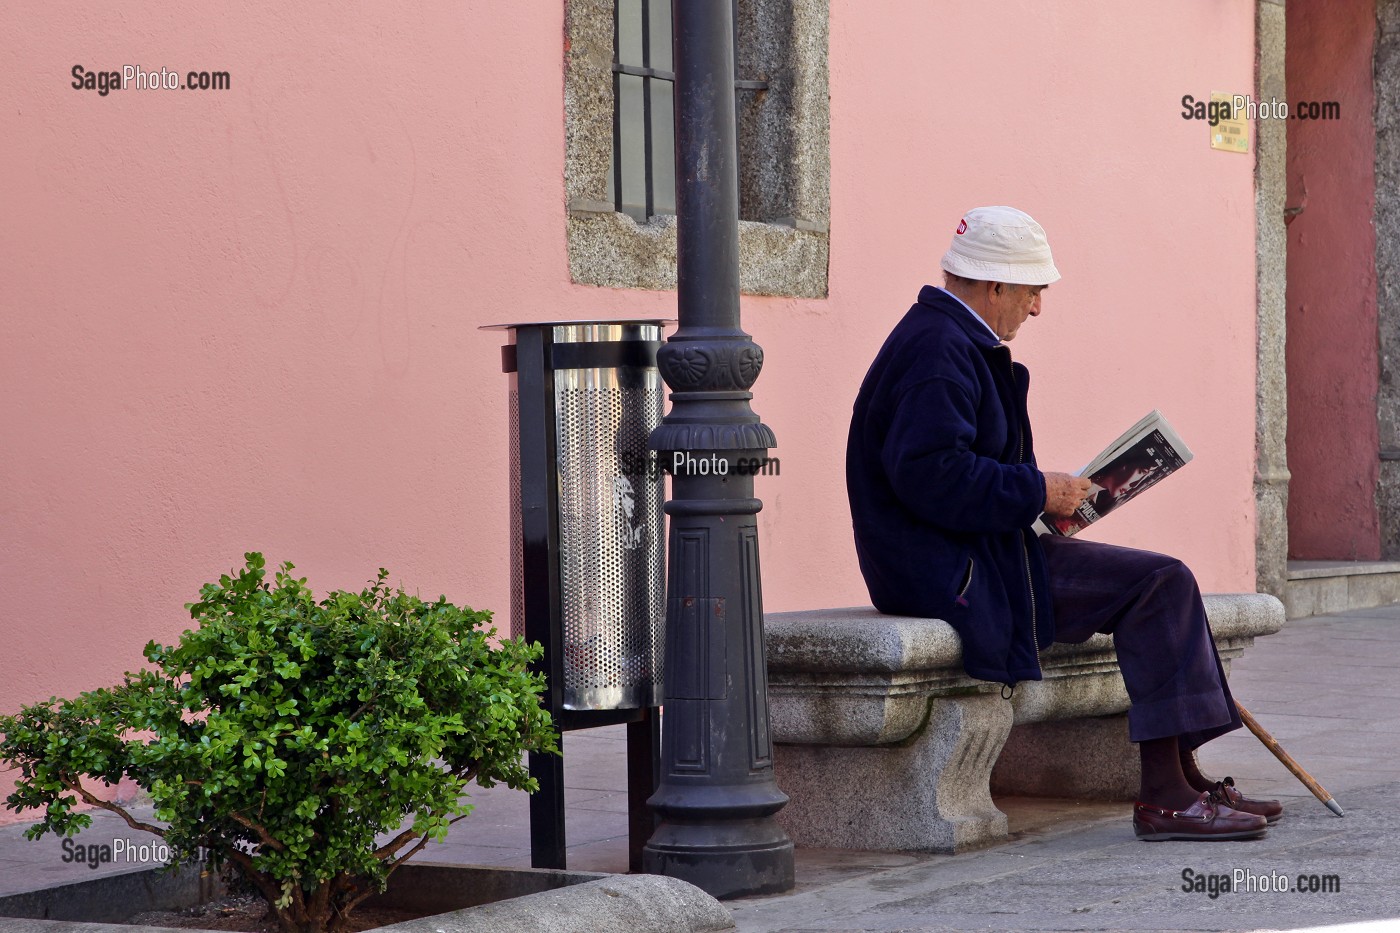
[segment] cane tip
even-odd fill
[[[1330,811],[1339,817],[1344,817],[1344,812],[1342,807],[1337,803],[1335,799],[1329,797],[1324,803]]]

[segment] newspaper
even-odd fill
[[[1185,465],[1194,456],[1158,409],[1154,409],[1111,444],[1076,476],[1088,476],[1093,484],[1087,498],[1071,516],[1057,519],[1043,514],[1034,526],[1037,533],[1071,536],[1121,506]]]

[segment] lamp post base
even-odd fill
[[[793,843],[772,817],[720,822],[663,822],[643,849],[643,871],[677,878],[693,884],[718,899],[785,892],[792,889],[795,884]]]

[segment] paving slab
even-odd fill
[[[1286,929],[1344,921],[1400,918],[1400,848],[1393,843],[1400,819],[1393,807],[1400,785],[1392,782],[1353,791],[1347,820],[1339,820],[1319,806],[1297,806],[1262,840],[1211,843],[1183,842],[1144,843],[1133,838],[1126,818],[1103,820],[1057,835],[1023,837],[1012,844],[967,855],[926,857],[914,865],[878,868],[786,895],[730,902],[740,932],[846,930],[1089,930],[1152,929],[1223,930]],[[1320,886],[1336,884],[1338,891],[1298,891],[1300,874],[1307,889],[1317,875]],[[1195,878],[1228,877],[1228,890],[1211,889]],[[1259,890],[1260,882],[1281,879],[1287,890]],[[799,881],[803,876],[803,853],[799,853]]]
[[[1400,795],[1400,736],[1392,727],[1400,708],[1388,689],[1367,691],[1365,685],[1394,683],[1385,668],[1400,651],[1400,609],[1291,620],[1279,634],[1262,639],[1233,667],[1232,687],[1276,737],[1338,796],[1349,814],[1340,820],[1319,805],[1251,734],[1242,730],[1203,747],[1199,758],[1206,773],[1231,773],[1250,791],[1282,798],[1288,813],[1264,839],[1232,842],[1141,842],[1133,837],[1125,804],[1075,815],[1072,802],[998,801],[1024,829],[1005,845],[959,856],[915,856],[912,864],[850,870],[837,878],[829,867],[841,854],[798,852],[798,889],[790,894],[729,902],[740,931],[903,930],[1235,930],[1296,929],[1369,920],[1400,929],[1400,815],[1393,808]],[[1260,890],[1260,881],[1278,878],[1289,891]],[[1033,821],[1056,806],[1068,819]],[[1337,885],[1337,891],[1298,891],[1300,875],[1304,887]],[[1210,897],[1209,878],[1227,878]],[[1378,663],[1358,669],[1357,655]],[[1294,669],[1308,672],[1305,680],[1291,676]],[[1265,709],[1289,709],[1290,713],[1266,714]]]

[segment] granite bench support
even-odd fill
[[[941,620],[887,616],[865,608],[766,614],[765,628],[776,777],[791,800],[778,817],[796,844],[813,847],[898,851],[958,852],[1007,837],[1006,817],[993,804],[991,793],[1132,799],[1138,780],[1137,754],[1127,738],[1127,699],[1110,636],[1098,635],[1079,645],[1056,645],[1042,655],[1043,681],[1019,684],[1011,700],[1002,699],[1000,685],[967,678],[962,669],[960,643],[952,628]],[[1258,637],[1278,631],[1285,619],[1282,603],[1266,594],[1207,595],[1204,600],[1225,669]]]

